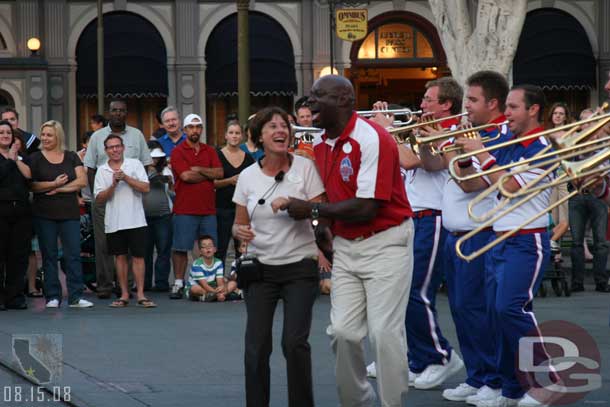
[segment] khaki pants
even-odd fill
[[[338,237],[334,239],[334,260],[332,273],[331,310],[331,343],[336,356],[336,376],[339,399],[343,407],[372,406],[375,399],[375,393],[366,376],[366,366],[364,356],[363,340],[368,335],[376,361],[378,391],[383,407],[400,407],[402,399],[408,390],[408,371],[405,317],[413,270],[413,222],[409,219],[399,225],[360,241],[348,240]]]

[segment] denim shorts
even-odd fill
[[[175,214],[172,219],[173,229],[173,233],[172,250],[182,252],[186,252],[193,250],[195,242],[201,235],[211,235],[216,246],[217,244],[217,223],[215,215],[205,215],[201,216],[191,215],[183,215]]]

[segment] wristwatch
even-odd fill
[[[319,222],[319,208],[320,204],[315,202],[311,210],[311,214],[312,224],[314,227],[318,226]]]

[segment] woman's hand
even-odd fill
[[[271,207],[274,213],[277,213],[278,210],[284,210],[288,207],[287,206],[290,201],[290,199],[285,197],[279,197],[275,199],[274,199],[272,203],[271,202]]]
[[[248,224],[249,225],[238,224],[234,224],[233,227],[233,236],[239,240],[242,241],[249,242],[254,239],[255,235],[251,228],[252,227]]]
[[[12,143],[14,144],[10,147],[8,154],[8,159],[10,159],[14,161],[17,161],[18,159],[18,147],[16,143]]]
[[[67,174],[64,173],[56,177],[55,181],[54,179],[54,183],[55,189],[64,185],[68,182],[68,178]]]
[[[332,264],[328,261],[323,252],[320,250],[318,254],[318,267],[321,273],[322,272],[331,272],[332,268]]]

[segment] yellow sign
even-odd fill
[[[366,37],[368,29],[368,9],[351,9],[336,9],[336,33],[339,38],[346,41],[357,41]]]

